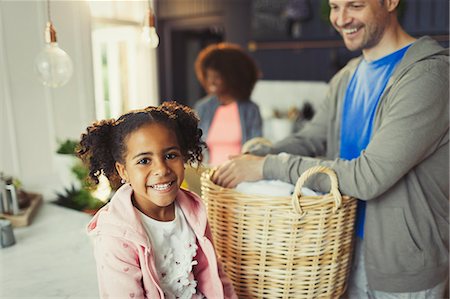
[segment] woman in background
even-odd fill
[[[253,59],[237,45],[228,43],[221,43],[208,46],[199,53],[195,63],[196,76],[208,95],[194,106],[200,117],[200,127],[203,131],[209,151],[208,164],[213,166],[225,162],[229,156],[239,154],[244,143],[249,139],[262,136],[262,120],[258,106],[249,99],[260,72]]]

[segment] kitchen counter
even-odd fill
[[[0,249],[0,298],[98,298],[96,271],[91,243],[85,232],[85,228],[91,217],[90,215],[70,209],[65,208],[49,203],[43,203],[29,227],[14,228],[16,244],[10,247]]]

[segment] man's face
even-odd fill
[[[329,0],[330,10],[330,21],[334,27],[341,35],[347,48],[352,51],[370,49],[376,46],[381,40],[390,21],[388,10],[385,6],[384,1],[376,0]]]

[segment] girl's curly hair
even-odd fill
[[[237,99],[242,101],[249,100],[253,89],[256,82],[261,75],[260,71],[252,57],[245,52],[239,45],[230,43],[219,43],[210,45],[202,50],[198,55],[195,64],[195,70],[197,78],[205,90],[207,90],[206,83],[206,70],[211,69],[219,73],[223,79],[228,93]]]
[[[126,138],[133,132],[145,125],[156,123],[161,124],[172,130],[176,133],[178,143],[185,162],[191,165],[197,165],[201,163],[203,159],[202,151],[206,146],[205,142],[201,141],[202,131],[198,126],[199,118],[191,108],[172,101],[170,102],[164,102],[158,107],[150,106],[144,109],[135,110],[125,114],[116,120],[112,119],[98,121],[87,127],[87,131],[81,135],[81,140],[77,148],[77,155],[89,167],[89,177],[95,184],[99,183],[98,175],[103,174],[107,177],[114,188],[120,186],[120,177],[115,167],[115,161],[123,164],[126,154]]]

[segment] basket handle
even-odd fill
[[[204,174],[206,174],[206,177],[209,182],[215,185],[217,184],[216,183],[212,181],[212,177],[217,170],[218,168],[218,166],[214,166],[216,167],[209,168],[204,171]],[[216,185],[219,187],[221,188],[225,188],[224,187]]]
[[[207,169],[206,171],[208,179],[211,180],[212,177],[215,172],[218,168],[216,165],[215,167]]]
[[[315,166],[306,170],[299,178],[295,186],[294,192],[292,196],[292,204],[295,212],[299,214],[303,217],[307,213],[302,210],[300,205],[300,201],[302,196],[301,189],[306,181],[313,175],[318,173],[322,173],[327,174],[331,182],[331,186],[329,194],[333,194],[332,195],[334,199],[335,205],[333,209],[334,214],[341,205],[342,201],[342,197],[338,189],[338,184],[337,177],[334,171],[330,168],[323,166]]]

